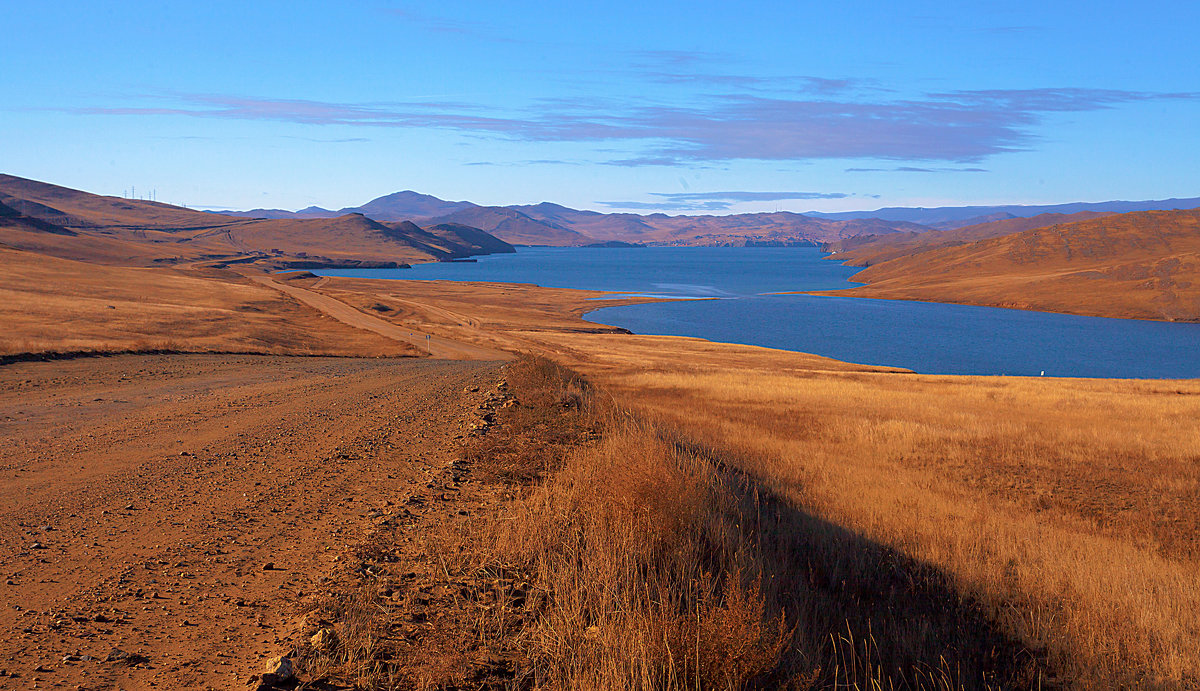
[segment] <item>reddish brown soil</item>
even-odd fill
[[[246,688],[263,657],[286,653],[303,599],[322,596],[327,575],[335,572],[380,520],[403,515],[406,501],[446,474],[478,400],[463,390],[495,382],[498,363],[259,356],[128,356],[0,366],[0,601],[0,690],[57,687],[90,689]],[[123,661],[104,661],[114,649],[129,654]]]

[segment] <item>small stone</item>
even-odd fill
[[[46,548],[42,543],[38,542],[34,542],[31,546],[31,548],[37,550],[46,549]]]
[[[193,454],[187,451],[182,451],[177,454],[181,457],[191,457]]]
[[[112,662],[125,660],[129,658],[129,654],[121,649],[115,648],[109,652],[105,659],[106,662]]]
[[[275,569],[275,564],[272,562],[268,562],[262,565],[262,571],[270,571]]]
[[[278,684],[289,680],[294,677],[294,668],[292,662],[289,657],[285,656],[271,658],[265,662],[263,669],[262,680],[264,684]]]
[[[332,652],[337,648],[338,642],[338,637],[335,631],[331,628],[322,628],[311,637],[310,641],[314,649],[324,652]]]

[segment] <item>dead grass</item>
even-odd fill
[[[1200,212],[1193,210],[1129,212],[995,237],[945,246],[901,255],[873,265],[853,278],[868,285],[831,293],[867,297],[961,303],[1113,317],[1182,321],[1200,321],[1200,229]],[[860,258],[860,253],[850,251],[847,259]],[[870,247],[861,254],[871,255]]]
[[[0,319],[5,327],[0,336],[0,354],[10,355],[39,353],[184,351],[302,355],[419,356],[417,348],[345,325],[235,274],[217,271],[202,275],[180,270],[101,266],[0,248],[6,271],[0,278]]]
[[[647,644],[645,630],[672,631],[660,612],[620,599],[641,592],[648,602],[710,602],[718,610],[733,597],[724,584],[739,580],[765,625],[781,616],[789,636],[775,665],[744,684],[768,686],[795,674],[821,688],[1122,687],[1184,689],[1200,684],[1200,586],[1196,574],[1200,521],[1194,509],[1200,497],[1200,387],[1195,383],[914,376],[810,356],[684,339],[585,333],[561,314],[543,325],[532,312],[504,312],[508,291],[477,286],[476,308],[454,296],[457,320],[513,319],[489,329],[549,352],[585,372],[625,415],[605,419],[602,440],[523,477],[544,477],[476,563],[519,565],[538,574],[547,609],[520,627],[528,660],[540,660],[545,686],[605,688],[651,683],[648,670],[695,668],[703,643],[688,649]],[[701,527],[719,525],[731,505],[742,557],[706,561],[692,573],[678,567]],[[708,574],[707,587],[678,579],[669,599],[654,590],[666,574]],[[628,631],[629,648],[616,639],[592,649],[594,639]],[[693,677],[654,677],[654,683],[695,683]],[[616,567],[625,563],[655,564],[635,574]],[[450,303],[439,287],[432,299],[435,311]],[[413,308],[422,297],[411,293],[404,304]]]
[[[830,562],[848,583],[870,591],[888,552],[928,575],[951,604],[956,598],[978,609],[979,617],[1044,661],[1055,676],[1042,680],[1081,688],[1114,687],[1191,688],[1200,678],[1200,580],[1196,576],[1197,518],[1191,509],[1200,493],[1199,387],[1191,382],[1121,382],[819,374],[805,376],[715,372],[687,374],[645,373],[621,379],[624,393],[720,459],[747,473],[796,511],[826,525],[801,528],[800,535],[846,532]],[[882,630],[877,616],[870,621],[881,651],[905,646],[913,632]]]

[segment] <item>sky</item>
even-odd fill
[[[96,2],[4,0],[0,8],[0,172],[111,195],[133,194],[200,208],[343,208],[403,189],[488,205],[550,202],[599,211],[695,213],[872,209],[885,206],[1029,204],[1200,196],[1200,62],[1195,42],[1200,2],[1016,1],[1002,2],[676,2],[613,0],[603,3],[445,0],[427,3],[364,0],[261,2]]]

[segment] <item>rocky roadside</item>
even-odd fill
[[[519,494],[520,487],[481,471],[465,452],[438,471],[425,485],[400,494],[372,516],[373,526],[346,561],[325,577],[321,591],[301,601],[285,646],[265,653],[261,672],[247,680],[249,687],[264,691],[282,689],[417,688],[426,687],[496,689],[520,686],[521,654],[511,636],[525,621],[524,609],[530,585],[523,575],[488,563],[482,554],[481,531],[502,518]],[[500,412],[520,405],[503,379],[493,387],[468,386],[463,395],[476,401],[475,418],[466,422],[457,438],[465,445],[488,435],[502,434]]]

